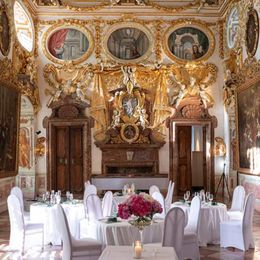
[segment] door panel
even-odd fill
[[[178,195],[183,195],[184,192],[191,189],[192,178],[191,173],[191,126],[178,126],[177,128],[178,152],[178,174],[177,178],[178,188]]]
[[[79,193],[83,192],[83,130],[81,126],[77,126],[79,127],[70,127],[70,179],[70,187],[72,192],[75,193]]]
[[[60,190],[64,193],[69,187],[68,172],[67,168],[68,162],[68,137],[69,131],[68,127],[56,127],[56,147],[53,148],[56,149],[56,187],[52,188],[56,190]]]

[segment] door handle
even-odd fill
[[[72,158],[71,160],[71,164],[74,164],[74,159]]]
[[[64,164],[67,165],[67,158],[64,159]]]

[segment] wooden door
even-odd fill
[[[65,126],[56,126],[55,129],[54,134],[54,138],[55,142],[53,142],[52,150],[53,152],[53,161],[55,162],[54,169],[53,182],[52,189],[56,190],[61,190],[62,192],[66,192],[66,190],[69,190],[69,180],[68,176],[69,172],[68,170],[69,146],[69,128]]]
[[[84,181],[83,174],[83,126],[79,125],[80,126],[55,126],[53,131],[54,135],[54,142],[52,142],[52,153],[54,165],[53,173],[52,178],[52,185],[51,189],[60,190],[64,193],[67,191],[71,191],[73,193],[78,194],[83,192],[83,186]]]
[[[69,148],[70,154],[70,166],[69,170],[70,186],[70,190],[74,193],[82,193],[83,191],[83,138],[83,130],[82,126],[73,126],[71,127],[70,128],[70,150]]]
[[[178,189],[177,194],[179,195],[183,195],[185,191],[190,190],[191,190],[192,181],[191,168],[191,126],[178,126],[177,129],[178,154],[178,158],[177,159],[178,163],[177,176],[177,185]]]

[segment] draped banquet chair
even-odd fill
[[[57,215],[56,220],[56,224],[61,234],[63,245],[63,250],[62,259],[65,260],[81,259],[90,260],[97,260],[101,254],[102,252],[102,244],[98,241],[94,239],[89,238],[83,239],[74,239],[71,235],[67,219],[63,209],[61,205],[57,204],[56,213]]]
[[[113,193],[111,191],[107,191],[104,196],[102,202],[102,207],[103,217],[111,216],[112,211],[113,199]]]
[[[179,260],[183,260],[183,249],[182,251],[183,243],[184,230],[185,222],[185,214],[184,212],[181,208],[175,207],[171,209],[170,209],[166,215],[164,223],[164,230],[162,246],[165,247],[174,247],[175,250]]]
[[[10,222],[10,239],[9,243],[10,249],[17,250],[21,251],[24,255],[25,248],[33,245],[37,244],[39,236],[41,236],[41,245],[43,251],[44,243],[44,228],[43,224],[33,223],[25,223],[22,209],[19,198],[12,194],[8,196],[7,202]],[[27,238],[30,237],[30,239]]]
[[[184,258],[193,259],[200,259],[199,245],[198,238],[198,232],[200,221],[201,204],[201,200],[199,196],[195,196],[192,200],[191,203],[187,226],[185,227],[184,231],[183,246],[183,250]]]
[[[149,194],[151,197],[154,192],[159,192],[160,194],[160,189],[155,185],[151,185],[153,186],[150,186],[149,190]]]
[[[172,202],[173,193],[174,189],[174,182],[170,181],[168,187],[167,196],[166,194],[165,202],[166,212],[170,209]]]
[[[234,247],[244,251],[248,250],[250,248],[254,248],[254,242],[252,229],[254,209],[255,198],[253,193],[249,193],[247,196],[243,213],[242,219],[240,220],[234,219],[236,220],[232,220],[225,221],[220,223],[220,247]]]
[[[16,186],[12,188],[10,194],[11,194],[17,197],[20,203],[22,211],[24,216],[25,222],[28,222],[30,217],[29,212],[24,211],[24,207],[23,196],[22,190],[18,187]]]
[[[163,210],[162,213],[158,213],[154,215],[154,218],[161,218],[161,219],[165,218],[166,213],[165,206],[165,201],[163,196],[160,192],[156,191],[152,193],[152,197],[156,200],[161,204]]]
[[[227,211],[227,213],[230,219],[242,219],[243,215],[245,199],[245,190],[243,186],[239,185],[234,190],[233,195],[232,202],[230,210]]]
[[[102,207],[100,198],[95,194],[90,194],[86,199],[86,207],[88,218],[88,220],[92,221],[95,220],[102,219],[103,217]]]
[[[84,192],[83,201],[85,201],[88,196],[92,194],[97,194],[97,189],[95,185],[91,184],[89,183],[91,182],[86,182],[85,184],[85,188]]]

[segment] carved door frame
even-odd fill
[[[192,118],[174,117],[169,119],[169,179],[176,183],[174,185],[178,185],[177,181],[178,169],[178,145],[176,135],[178,126],[193,126],[198,125],[205,126],[205,134],[203,135],[207,139],[202,141],[207,146],[202,148],[206,149],[206,165],[203,165],[205,174],[204,173],[203,179],[206,184],[206,189],[212,193],[216,192],[215,191],[215,180],[214,157],[214,130],[217,125],[217,118],[209,116],[206,118]],[[175,195],[177,190],[175,189]]]

